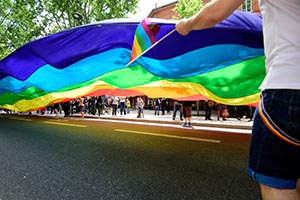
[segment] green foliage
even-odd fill
[[[203,4],[202,0],[178,0],[178,2],[173,10],[175,12],[178,14],[179,18],[188,18],[192,16],[198,12],[198,11],[202,9],[203,5]]]
[[[47,35],[66,29],[77,26],[106,19],[119,18],[127,17],[128,13],[135,13],[138,1],[139,0],[71,0],[1,0],[0,5],[0,60],[10,53],[26,43]],[[82,17],[82,19],[76,19],[72,16],[74,12],[79,13]]]

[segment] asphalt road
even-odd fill
[[[255,200],[260,199],[257,185],[246,174],[247,168],[248,148],[251,135],[232,133],[194,130],[174,127],[164,127],[105,121],[105,120],[98,121],[74,119],[69,120],[20,116],[9,116],[1,115],[0,120],[0,200],[92,200],[96,199],[111,200]]]

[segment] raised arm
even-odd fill
[[[191,17],[187,19],[183,19],[179,21],[176,25],[176,30],[182,35],[187,35],[190,31],[208,28],[224,20],[225,19],[235,11],[244,1],[245,0],[212,0],[212,1],[206,4],[198,13]]]

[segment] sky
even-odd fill
[[[176,1],[177,0],[139,0],[137,12],[137,14],[133,15],[132,18],[138,19],[142,19],[146,18],[151,11],[155,8],[155,4],[157,8]]]

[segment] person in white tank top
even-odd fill
[[[300,175],[300,0],[259,0],[260,9],[263,17],[263,26],[264,42],[266,61],[266,76],[260,88],[262,91],[261,104],[265,111],[269,113],[272,121],[282,129],[283,133],[276,135],[269,127],[269,120],[263,120],[263,114],[255,115],[252,131],[252,135],[249,159],[249,165],[248,174],[254,178],[260,185],[262,198],[265,200],[300,200],[300,185],[299,181]],[[240,7],[244,0],[213,0],[205,5],[198,13],[187,19],[180,20],[176,25],[176,29],[180,35],[187,35],[190,31],[208,28],[222,21]]]
[[[287,0],[283,1],[269,0],[260,0],[260,7],[263,17],[263,26],[265,49],[267,75],[261,87],[262,90],[267,89],[300,89],[300,13],[300,4],[299,0]]]

